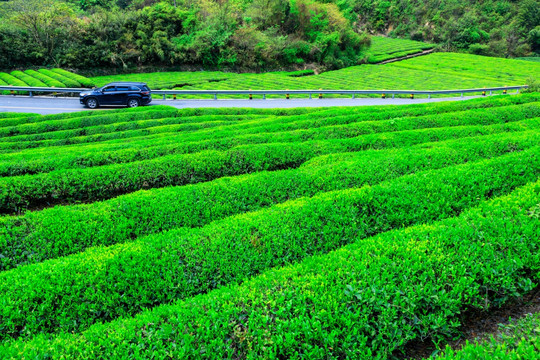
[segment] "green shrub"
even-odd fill
[[[30,76],[39,80],[46,84],[49,87],[58,87],[62,88],[67,86],[63,83],[59,81],[58,80],[44,74],[34,70],[26,70],[25,73]]]
[[[84,328],[96,321],[109,321],[117,317],[130,316],[144,309],[208,291],[227,284],[238,282],[271,267],[282,266],[315,254],[325,253],[354,241],[386,231],[455,216],[471,206],[476,206],[483,200],[509,193],[514,188],[536,180],[540,171],[540,147],[488,160],[410,175],[372,187],[323,193],[310,199],[304,198],[256,212],[225,219],[198,230],[181,229],[109,248],[93,248],[79,255],[20,268],[0,274],[0,310],[4,321],[0,327],[0,334],[17,337],[40,332],[72,331]]]
[[[47,85],[38,79],[32,77],[20,71],[13,71],[12,73],[11,71],[11,75],[19,79],[29,86],[34,87],[47,87]]]
[[[52,78],[64,84],[65,84],[66,87],[71,88],[77,88],[81,87],[81,84],[77,81],[69,78],[65,76],[46,69],[40,69],[37,71]]]
[[[23,81],[7,73],[1,72],[0,73],[0,80],[4,82],[6,84],[3,86],[16,86],[27,87],[28,85]],[[24,95],[28,93],[23,91],[18,91],[14,94]],[[3,95],[7,95],[12,93],[9,91],[5,91],[4,90]]]
[[[411,121],[390,121],[380,124],[376,120],[392,119],[396,117],[396,113],[391,109],[374,113],[369,110],[363,110],[364,115],[356,114],[341,115],[348,109],[335,110],[340,115],[327,116],[327,111],[321,111],[319,115],[313,114],[271,118],[267,121],[248,122],[215,130],[200,131],[191,135],[182,135],[182,141],[199,141],[203,135],[207,139],[222,139],[226,137],[234,137],[244,134],[254,134],[264,132],[280,132],[326,126],[359,123],[357,133],[377,132],[411,128],[417,128],[441,126],[454,126],[466,124],[514,121],[518,120],[521,113],[528,117],[533,116],[537,113],[538,105],[531,103],[524,108],[510,107],[506,109],[489,108],[485,109],[473,107],[467,114],[463,114],[452,106],[447,105],[447,109],[454,109],[454,114],[446,113],[444,105],[431,108],[431,112],[437,109],[444,113],[434,119],[427,115],[418,117],[425,112],[423,108],[402,109],[401,113],[412,117]],[[30,137],[12,137],[0,142],[0,151],[5,151],[46,146],[56,146],[135,137],[177,131],[177,127],[173,125],[153,128],[149,130],[133,130],[124,132],[92,136],[72,137],[71,133],[64,140],[59,133],[60,140],[38,140],[42,136],[46,138],[49,135],[39,135],[35,141]],[[10,129],[4,129],[4,133],[9,134]],[[523,99],[532,99],[525,96]],[[373,120],[367,123],[366,120]]]
[[[462,162],[500,155],[506,152],[520,151],[538,143],[538,137],[533,131],[521,134],[506,134],[424,145],[406,149],[337,154],[314,158],[298,169],[249,175],[232,179],[223,179],[188,187],[172,187],[139,192],[100,203],[88,205],[59,207],[16,217],[5,217],[1,222],[0,243],[7,244],[0,247],[3,257],[0,263],[0,270],[79,252],[90,246],[122,243],[141,236],[180,227],[199,227],[216,220],[242,212],[250,211],[302,196],[312,196],[320,192],[372,184],[424,169],[434,169]],[[228,204],[228,206],[214,206],[211,212],[207,211],[213,204]]]
[[[165,156],[152,160],[85,169],[59,170],[44,174],[4,178],[0,179],[0,187],[4,189],[0,196],[0,212],[6,213],[18,211],[30,207],[41,206],[45,204],[66,203],[77,201],[96,201],[143,189],[176,185],[183,185],[212,180],[219,177],[236,175],[266,170],[275,170],[298,166],[307,160],[319,154],[340,149],[339,144],[275,144],[238,147],[224,152],[206,151],[194,154]]]
[[[530,211],[540,202],[540,183],[529,185],[507,196],[485,203],[475,200],[474,191],[454,210],[443,198],[456,190],[440,184],[429,189],[416,187],[411,181],[398,198],[412,200],[410,190],[418,191],[413,197],[430,194],[421,202],[447,212],[434,214],[438,219],[456,214],[473,204],[481,205],[457,217],[430,225],[420,225],[407,229],[397,229],[368,239],[369,227],[379,233],[384,220],[363,221],[375,206],[396,210],[400,202],[389,204],[369,195],[375,188],[325,195],[317,199],[298,201],[268,214],[255,214],[237,227],[227,227],[227,233],[211,232],[210,237],[222,237],[231,247],[209,241],[181,244],[177,241],[165,241],[161,259],[175,258],[175,266],[194,270],[192,277],[188,272],[153,275],[160,268],[149,258],[136,259],[142,249],[133,248],[131,254],[112,248],[100,259],[103,285],[117,292],[122,284],[107,281],[109,276],[132,276],[134,281],[127,288],[147,282],[146,293],[99,298],[111,305],[91,314],[104,317],[119,309],[113,303],[121,300],[139,306],[152,301],[152,296],[166,296],[185,283],[190,288],[199,285],[211,287],[222,283],[229,272],[235,270],[236,282],[272,264],[276,265],[300,260],[307,255],[331,251],[336,243],[353,243],[327,255],[310,257],[295,265],[268,271],[240,285],[233,285],[168,306],[162,306],[132,318],[95,325],[80,335],[64,333],[55,338],[40,334],[29,341],[6,342],[0,349],[3,356],[88,358],[97,355],[108,358],[116,355],[150,358],[166,353],[173,358],[199,357],[201,348],[212,358],[238,357],[243,358],[344,358],[353,356],[367,359],[392,353],[413,339],[430,337],[438,341],[457,332],[459,325],[459,313],[468,307],[484,309],[531,290],[539,276],[530,270],[538,267],[537,254],[540,224]],[[59,276],[35,283],[51,291],[52,298],[33,292],[40,302],[36,309],[48,299],[59,305],[72,306],[55,292],[72,290],[73,282],[65,281],[65,287],[51,284],[71,275],[77,283],[97,273],[82,271],[79,276],[61,270],[68,262],[50,266],[32,266],[1,274],[2,280],[32,281],[42,271],[59,271]],[[193,255],[209,256],[200,245],[211,247],[216,252],[209,263],[196,263]],[[94,283],[77,293],[77,302],[96,296]],[[125,258],[127,268],[111,273],[112,258]],[[86,257],[74,262],[82,270],[91,266]],[[167,290],[162,292],[152,286],[157,281],[167,281]],[[17,320],[29,321],[11,309],[5,314]],[[521,182],[518,174],[515,184],[491,195],[502,195]],[[18,293],[21,299],[15,306],[27,306],[33,303]],[[204,276],[215,277],[216,283],[197,282]],[[402,184],[413,179],[428,181],[429,176],[410,176]],[[203,266],[219,266],[214,273],[201,271]],[[479,164],[474,172],[487,180],[486,174]],[[33,285],[25,287],[18,281],[22,292],[32,293]],[[55,324],[39,318],[42,324],[56,330]],[[417,212],[427,214],[413,202],[408,205]],[[73,307],[61,315],[77,317]],[[233,239],[225,236],[235,231],[238,237],[233,247]],[[490,188],[477,183],[485,197]],[[5,327],[16,327],[12,319],[1,324]],[[494,161],[483,163],[488,174]],[[129,273],[137,266],[144,266],[144,271]],[[452,183],[465,174],[458,170]],[[255,268],[250,268],[243,258],[250,259]],[[97,248],[86,255],[100,255]],[[399,213],[392,212],[389,217],[400,218]],[[177,237],[187,236],[186,232],[176,232]],[[389,191],[395,185],[378,187]],[[296,233],[305,233],[308,238],[298,237]],[[158,247],[157,243],[149,241],[148,246]],[[2,281],[0,285],[15,293]],[[459,168],[472,170],[470,164]]]
[[[91,80],[83,76],[58,68],[54,68],[56,69],[52,69],[52,71],[66,77],[67,78],[77,81],[79,83],[84,87],[90,88],[95,87],[95,83]]]

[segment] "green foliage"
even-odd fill
[[[294,78],[283,72],[273,72],[262,74],[215,72],[166,72],[119,75],[94,77],[93,81],[100,86],[112,81],[146,81],[152,89],[167,89],[176,88],[186,90],[202,89],[209,90],[256,90],[279,89],[342,89],[351,90],[374,89],[401,89],[434,90],[492,87],[529,84],[531,78],[537,78],[540,71],[540,63],[519,60],[492,58],[467,54],[447,53],[436,53],[385,65],[362,65],[334,71],[324,72],[318,75]],[[385,58],[390,50],[381,45],[381,59]],[[185,97],[201,98],[200,94]],[[385,41],[381,44],[393,44]],[[248,97],[240,95],[231,97]],[[306,95],[295,95],[300,98]]]
[[[512,320],[509,324],[503,325],[499,325],[499,332],[494,336],[492,335],[489,340],[471,342],[467,341],[465,345],[458,351],[454,350],[449,347],[445,350],[444,354],[436,359],[459,360],[471,360],[483,358],[502,359],[533,359],[537,358],[540,351],[540,313],[529,314],[518,320]]]
[[[23,71],[15,71],[11,72],[12,77],[13,76],[24,82],[26,85],[24,86],[41,87],[47,87],[47,85],[38,79],[31,76],[22,72]]]
[[[295,111],[301,114],[295,114],[290,111],[277,117],[271,111],[262,111],[239,114],[232,110],[195,112],[191,110],[181,110],[153,107],[150,111],[143,108],[121,113],[88,113],[83,117],[73,115],[20,118],[0,121],[0,133],[5,141],[16,139],[18,135],[39,133],[34,138],[54,136],[61,139],[53,142],[35,141],[22,145],[21,141],[9,142],[19,147],[42,146],[34,150],[28,150],[23,153],[4,154],[0,163],[0,176],[13,176],[40,173],[63,169],[82,168],[152,159],[166,155],[192,153],[207,150],[227,150],[239,145],[302,142],[313,140],[343,139],[356,137],[354,148],[360,150],[375,147],[393,146],[390,140],[391,133],[385,132],[386,142],[376,136],[370,137],[364,134],[376,134],[386,130],[401,132],[419,128],[434,129],[445,126],[475,125],[479,118],[485,124],[487,120],[478,116],[478,112],[462,112],[468,110],[514,105],[537,101],[538,96],[526,96],[473,101],[465,103],[410,106],[406,108],[382,107],[375,115],[371,109],[349,109],[309,111],[309,120],[303,113],[307,110]],[[510,123],[519,118],[514,112],[528,118],[532,114],[511,106],[495,110],[494,114]],[[419,141],[426,136],[442,139],[445,133],[433,130],[428,134],[409,135],[408,139]],[[82,144],[60,155],[56,147],[71,143]],[[445,115],[450,120],[425,122],[434,114],[442,115],[449,112],[459,112]],[[132,138],[130,142],[114,143],[90,143],[117,138]],[[457,115],[473,115],[467,122],[455,119]],[[150,140],[137,129],[155,134]],[[243,122],[257,121],[253,126],[238,126]],[[395,118],[400,118],[401,125],[396,126]],[[491,111],[482,112],[485,117]],[[506,132],[513,128],[509,125]]]
[[[411,150],[340,154],[315,158],[303,165],[300,169],[254,175],[200,184],[195,187],[178,187],[136,193],[109,201],[88,206],[61,207],[36,213],[29,213],[22,217],[5,218],[2,224],[5,230],[0,232],[0,239],[8,246],[0,248],[3,257],[1,268],[10,268],[30,262],[36,262],[81,251],[90,246],[122,243],[141,236],[182,226],[187,227],[201,226],[215,220],[249,209],[255,209],[279,202],[296,197],[312,195],[321,191],[327,191],[356,186],[392,178],[424,168],[446,166],[454,161],[466,161],[512,151],[519,151],[536,144],[538,140],[533,132],[527,131],[521,135],[500,135],[469,139],[470,144],[455,140],[437,145],[435,151],[427,150],[428,146],[420,146]],[[335,167],[328,181],[313,188],[316,178],[329,170],[329,166]],[[393,146],[400,148],[420,141],[412,139],[410,134],[397,133],[405,140]],[[213,203],[230,204],[220,210],[206,211]],[[77,244],[64,244],[69,239],[78,239]],[[453,139],[459,135],[459,131],[450,131]],[[354,173],[354,168],[362,168],[361,173]],[[447,159],[439,164],[434,160],[443,158]],[[174,207],[175,199],[184,199]],[[399,164],[400,157],[408,160]],[[540,127],[537,119],[534,129]]]
[[[67,71],[62,69],[56,68],[57,69],[52,69],[52,71],[61,75],[65,77],[66,78],[73,80],[79,83],[81,86],[89,88],[95,87],[95,84],[89,79],[83,76]]]
[[[384,34],[388,36],[437,43],[438,47],[445,50],[470,52],[485,55],[506,57],[524,56],[539,50],[534,34],[530,35],[531,31],[540,25],[539,9],[540,1],[533,0],[506,1],[502,0],[472,1],[451,0],[442,2],[435,0],[410,0],[406,1],[396,0],[336,0],[335,2],[349,19],[356,22],[361,29],[370,33]]]
[[[25,73],[32,77],[41,81],[48,87],[65,87],[67,86],[63,83],[59,81],[40,72],[33,70],[26,70]]]
[[[176,109],[163,106],[42,116],[31,114],[0,114],[0,191],[4,212],[30,211],[0,217],[0,358],[131,358],[199,358],[203,348],[209,358],[386,358],[399,355],[409,341],[430,338],[440,344],[458,334],[460,313],[472,308],[487,309],[523,295],[538,285],[540,193],[540,111],[538,93],[509,96],[491,96],[465,101],[397,106],[291,109]],[[500,61],[501,78],[483,60],[449,65],[445,54],[399,64],[400,73],[431,67],[439,74],[462,72],[462,79],[518,82],[535,70],[533,61]],[[201,73],[201,81],[229,75]],[[278,73],[279,79],[297,80],[288,73]],[[345,78],[356,69],[338,71]],[[303,77],[307,81],[325,74]]]
[[[391,59],[397,58],[422,52],[423,50],[433,49],[436,45],[410,40],[396,39],[379,36],[373,36],[371,39],[371,45],[368,51],[367,60],[368,63],[376,63]]]
[[[45,69],[41,69],[38,71],[33,70],[19,71],[13,71],[9,74],[5,73],[0,73],[0,78],[3,82],[3,85],[41,87],[79,87],[84,86],[91,87],[95,85],[91,80],[85,77],[60,69],[55,69],[52,71]]]
[[[60,82],[66,85],[66,87],[72,87],[74,88],[81,87],[81,84],[76,80],[69,78],[62,74],[45,69],[41,69],[37,71]]]
[[[208,67],[277,67],[313,63],[325,68],[337,68],[358,64],[361,59],[361,52],[369,43],[368,38],[353,31],[349,23],[334,4],[319,3],[313,0],[299,0],[293,3],[286,0],[276,0],[264,3],[241,1],[228,1],[214,2],[203,0],[191,2],[178,1],[178,6],[174,7],[170,2],[157,2],[140,7],[134,4],[127,10],[117,11],[113,1],[84,1],[76,3],[84,10],[88,10],[85,18],[77,17],[70,7],[63,3],[62,11],[52,12],[43,9],[13,6],[7,17],[11,26],[0,27],[0,45],[18,43],[19,50],[0,59],[0,67],[6,68],[24,65],[51,65],[75,68],[118,67],[149,65],[189,65],[196,64]],[[41,22],[47,22],[47,27],[40,26]],[[16,5],[23,0],[12,0]],[[52,35],[53,25],[58,30]],[[34,33],[33,37],[24,36],[29,33]]]
[[[321,253],[332,249],[330,244],[349,241],[354,243],[325,255],[308,257],[297,264],[267,271],[249,281],[148,311],[136,317],[92,326],[81,334],[39,335],[28,341],[9,342],[0,348],[3,357],[83,358],[124,356],[153,357],[165,354],[174,358],[199,357],[201,348],[212,358],[298,358],[305,356],[314,359],[355,357],[361,359],[384,358],[402,348],[407,341],[430,337],[437,340],[455,333],[460,325],[457,314],[468,307],[484,309],[510,296],[516,296],[531,290],[538,276],[530,270],[538,266],[537,256],[539,224],[528,212],[540,202],[540,184],[535,183],[516,190],[512,194],[481,204],[457,217],[432,224],[391,231],[366,239],[366,230],[379,223],[363,223],[373,207],[391,208],[400,204],[377,203],[370,194],[402,185],[408,191],[400,192],[402,201],[433,192],[432,207],[447,196],[458,196],[459,190],[436,194],[440,187],[427,188],[417,187],[414,180],[429,184],[431,177],[414,175],[397,182],[294,202],[287,206],[276,207],[270,214],[255,213],[250,228],[227,228],[227,234],[237,232],[237,238],[224,238],[225,243],[235,243],[238,247],[215,247],[216,255],[208,265],[228,264],[213,273],[202,273],[200,264],[189,262],[202,244],[212,247],[211,240],[190,244],[176,241],[164,242],[163,258],[176,257],[176,266],[196,269],[196,276],[219,276],[237,268],[246,273],[250,271],[235,255],[253,259],[270,254],[271,263],[279,253],[289,261],[310,252]],[[455,175],[477,175],[486,180],[490,169],[498,160],[461,166]],[[195,280],[179,272],[168,278],[171,292],[184,282],[196,286]],[[144,282],[146,271],[152,272],[156,268],[149,262],[133,283]],[[107,258],[130,258],[119,248],[106,254]],[[114,297],[141,306],[147,298],[120,297]],[[437,172],[452,182],[451,168]],[[82,299],[94,295],[93,287],[87,287]],[[466,209],[469,198],[459,206],[458,212]],[[82,258],[78,265],[81,269],[89,265]],[[4,280],[17,272],[9,272],[0,275]],[[146,263],[129,260],[130,267]],[[118,271],[113,275],[126,276],[129,271]],[[188,233],[180,231],[173,235],[180,238]],[[261,270],[266,263],[253,261]],[[136,258],[139,249],[134,248],[131,253]],[[69,291],[72,283],[66,282],[65,290]],[[217,238],[221,235],[214,231],[210,236]],[[17,305],[29,304],[23,298]],[[505,158],[520,158],[518,153]],[[292,235],[306,233],[308,238]],[[27,271],[29,278],[38,273]],[[238,217],[239,224],[248,218]],[[76,279],[84,281],[86,273]],[[39,284],[45,286],[51,278]]]
[[[85,169],[60,169],[44,174],[0,179],[0,187],[4,189],[0,197],[0,213],[9,213],[39,206],[44,203],[53,204],[60,202],[91,201],[105,199],[125,193],[147,188],[189,184],[210,180],[224,176],[231,176],[265,170],[274,170],[298,166],[310,158],[321,154],[351,150],[351,141],[332,140],[300,143],[250,145],[237,147],[221,152],[209,150],[194,154],[167,155],[160,158],[125,164],[117,164]],[[483,109],[444,114],[435,119],[429,116],[407,119],[379,121],[360,121],[357,126],[343,129],[349,138],[367,133],[400,131],[434,127],[502,123],[540,116],[540,107],[537,102],[532,104],[498,109]],[[265,128],[269,133],[284,130],[283,122],[278,118],[278,126],[266,121],[263,126],[250,127],[242,124],[227,126],[225,130],[212,131],[212,129],[204,131],[206,138],[222,138],[228,134],[235,136],[253,133],[259,133]],[[25,142],[48,138],[48,134],[55,138],[71,138],[74,134],[80,134],[78,129],[74,131],[57,131],[35,135],[23,135],[8,137],[4,142],[0,142],[0,150],[5,145],[12,148],[11,144],[18,147]],[[201,132],[194,131],[227,123],[213,123],[207,124],[181,124],[175,127],[175,131],[196,132],[192,135],[184,134],[183,141],[201,139]],[[311,127],[314,123],[308,118],[286,124],[286,129],[291,130]],[[348,123],[359,119],[337,118],[333,124]],[[11,130],[7,126],[5,134],[11,136]],[[92,134],[90,127],[83,132]],[[102,132],[102,127],[97,127],[97,133]]]
[[[236,282],[272,267],[299,261],[308,256],[327,252],[351,242],[394,229],[451,217],[487,198],[504,195],[516,187],[536,180],[540,169],[540,152],[537,147],[514,154],[476,163],[474,153],[479,152],[486,156],[496,156],[503,152],[523,149],[518,140],[505,144],[491,143],[492,152],[485,150],[487,143],[477,145],[470,156],[455,152],[459,162],[470,160],[470,164],[408,176],[376,186],[344,191],[330,192],[308,199],[301,199],[265,210],[231,218],[191,232],[182,229],[117,247],[90,250],[76,256],[0,274],[0,301],[3,321],[0,333],[6,336],[25,336],[16,330],[24,328],[26,334],[59,331],[80,331],[97,320],[106,321],[136,313],[146,308],[205,292],[217,287]],[[292,184],[293,175],[283,179],[268,176],[259,184],[248,181],[238,187],[233,183],[232,193],[255,198],[260,190],[284,194],[302,187],[302,183]],[[431,160],[423,166],[439,167],[453,164],[450,150],[424,153]],[[365,162],[377,164],[385,160],[384,155],[380,158],[361,157],[348,163],[350,170]],[[422,162],[422,154],[411,157],[412,162],[400,160],[402,171],[414,163]],[[332,164],[318,172],[322,175],[330,170],[340,174],[345,170]],[[309,187],[319,176],[309,178],[309,172],[299,176]],[[528,147],[538,144],[538,137],[532,139],[523,138]],[[353,171],[347,180],[352,185],[357,180]],[[280,183],[288,178],[288,188],[281,188]],[[343,179],[339,174],[333,182],[343,183]],[[221,192],[226,188],[220,186],[211,190]],[[231,201],[216,201],[231,207]],[[92,309],[101,309],[97,317]],[[203,204],[199,211],[209,208]],[[261,203],[270,199],[258,198]],[[385,177],[379,172],[380,180]]]

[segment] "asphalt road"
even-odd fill
[[[352,106],[397,105],[433,102],[463,100],[475,97],[454,97],[456,98],[408,99],[399,98],[393,99],[389,98],[385,99],[377,98],[358,98],[354,99],[348,98],[310,99],[271,99],[263,100],[259,99],[247,100],[154,100],[150,106],[155,105],[167,105],[179,108],[276,108],[311,107]],[[78,98],[68,98],[34,97],[5,95],[0,97],[0,112],[19,112],[44,114],[53,114],[88,110],[80,104]],[[103,110],[115,108],[116,107],[102,107]]]

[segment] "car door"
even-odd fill
[[[116,88],[114,100],[116,105],[126,105],[127,103],[127,99],[129,92],[129,86],[116,86]]]
[[[107,86],[102,89],[102,93],[99,100],[101,106],[102,105],[114,105],[115,97],[116,94],[115,89],[116,91],[115,86]]]

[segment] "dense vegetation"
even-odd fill
[[[43,116],[0,113],[0,338],[0,358],[114,358],[119,354],[126,358],[388,358],[399,353],[409,341],[427,339],[442,343],[459,332],[459,313],[471,308],[485,310],[532,291],[538,284],[540,224],[540,97],[536,93],[443,103],[359,108],[269,110],[229,109],[175,109],[164,106]],[[526,342],[516,350],[531,351]],[[448,359],[459,355],[448,350]]]
[[[0,28],[0,68],[10,68],[33,65],[52,65],[60,67],[82,68],[121,67],[145,65],[159,66],[190,65],[209,67],[247,67],[252,68],[290,66],[313,63],[329,68],[338,68],[357,64],[361,59],[361,50],[370,43],[367,37],[354,31],[347,20],[334,4],[326,4],[311,0],[279,1],[275,3],[264,1],[179,1],[176,8],[170,2],[160,2],[150,6],[128,11],[109,11],[85,12],[82,17],[72,4],[56,0],[11,0],[0,7],[5,10]],[[84,9],[92,2],[79,3]]]
[[[478,54],[505,57],[522,56],[530,52],[535,53],[540,52],[540,0],[521,0],[517,1],[495,0],[476,1],[472,0],[449,0],[445,1],[433,0],[334,0],[342,10],[346,17],[354,21],[356,26],[367,32],[383,33],[395,36],[436,43],[446,50],[460,50]]]
[[[476,1],[362,0],[228,0],[218,1],[196,0],[5,0],[0,3],[0,68],[9,69],[34,66],[51,66],[84,69],[93,68],[109,68],[181,66],[212,68],[227,68],[272,69],[310,66],[322,69],[335,69],[388,58],[368,48],[370,40],[366,34],[399,37],[434,43],[441,49],[504,57],[530,56],[540,51],[540,0],[496,0]],[[409,44],[389,50],[396,57],[418,51]]]

